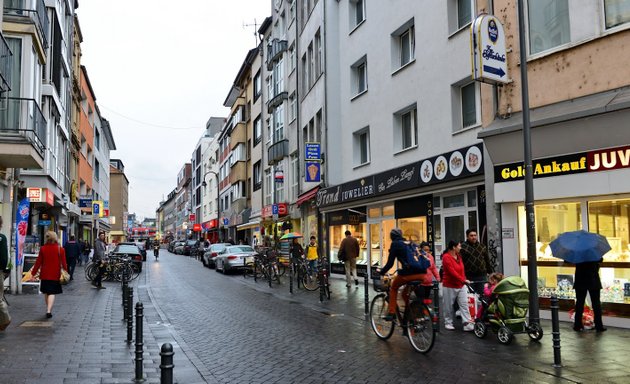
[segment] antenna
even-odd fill
[[[256,20],[255,17],[252,25],[252,23],[247,23],[243,22],[243,29],[244,29],[248,27],[254,27],[253,35],[255,36],[255,42],[256,46],[258,46],[260,42],[259,39],[258,31],[259,25]]]

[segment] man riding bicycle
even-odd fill
[[[403,267],[399,269],[397,275],[393,280],[391,284],[389,296],[388,313],[383,319],[387,321],[394,321],[395,315],[398,289],[402,286],[414,281],[423,281],[427,270],[416,270],[406,266],[407,252],[407,246],[404,241],[401,229],[395,228],[390,231],[390,237],[392,241],[389,251],[388,259],[386,265],[378,272],[382,277],[394,264],[398,260]],[[403,298],[407,303],[409,296],[408,290],[403,290]]]

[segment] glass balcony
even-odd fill
[[[10,59],[12,55],[8,45],[2,34],[0,32],[0,92],[5,92],[10,90],[9,80],[10,72]]]
[[[44,0],[4,0],[4,15],[7,16],[4,21],[10,21],[9,17],[29,18],[32,23],[34,23],[42,41],[42,45],[44,48],[48,48],[49,36],[49,21]]]
[[[16,98],[10,97],[0,102],[4,108],[0,108],[0,145],[3,149],[0,151],[3,155],[2,165],[13,167],[35,168],[40,167],[43,163],[44,153],[46,146],[46,131],[47,123],[36,101],[32,99]],[[34,151],[24,150],[24,146],[30,147]]]

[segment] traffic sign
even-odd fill
[[[278,215],[279,211],[279,207],[278,204],[273,204],[272,207],[272,214],[274,215]]]
[[[473,79],[490,83],[508,83],[511,81],[508,77],[507,56],[504,29],[498,18],[485,14],[477,17],[471,25],[471,47],[472,71]]]

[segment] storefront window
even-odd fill
[[[453,208],[464,207],[465,205],[464,194],[460,194],[456,195],[450,196],[445,196],[443,199],[444,206],[442,206],[446,209],[449,208]]]
[[[338,225],[329,227],[330,245],[330,253],[329,258],[332,263],[339,263],[338,254],[341,242],[345,236],[345,231],[349,230],[353,236],[358,240],[360,247],[360,253],[357,259],[357,264],[366,264],[368,259],[367,256],[367,242],[366,223],[361,223],[357,225]]]
[[[614,200],[610,201],[589,202],[588,206],[589,230],[606,237],[611,247],[611,251],[604,255],[604,261],[619,262],[630,262],[630,200]]]
[[[417,244],[423,241],[427,241],[426,224],[427,220],[426,217],[421,217],[417,218],[398,219],[398,227],[402,230],[404,238]]]
[[[368,217],[371,218],[376,218],[381,216],[381,207],[374,207],[368,209]]]
[[[383,216],[394,216],[395,208],[393,204],[389,205],[383,206]]]

